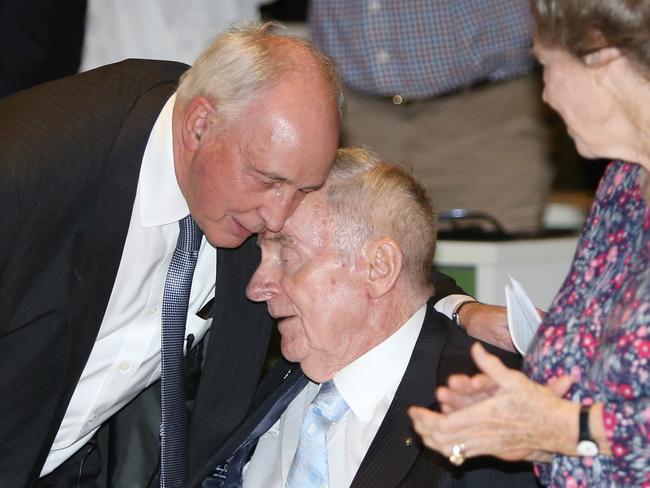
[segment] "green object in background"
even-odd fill
[[[470,296],[476,297],[476,268],[473,266],[436,266],[437,270],[452,277],[460,287],[464,289]]]

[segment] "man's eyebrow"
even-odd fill
[[[291,179],[287,177],[276,174],[278,173],[267,172],[256,168],[255,171],[259,174],[274,181],[285,183],[292,183]],[[318,184],[314,185],[310,185],[305,187],[300,188],[299,191],[304,192],[310,192],[315,191],[322,188],[323,184]]]
[[[257,244],[260,245],[262,241],[267,241],[281,243],[279,244],[293,242],[293,240],[283,232],[278,232],[280,233],[275,233],[271,235],[268,233],[258,234],[257,239]]]
[[[288,243],[293,242],[293,240],[283,232],[279,233],[275,234],[268,239],[272,241],[272,242],[283,243]]]
[[[304,192],[302,193],[307,193],[320,190],[324,185],[325,184],[316,184],[318,185],[313,185],[300,188],[299,191]]]
[[[258,169],[256,169],[257,173],[267,178],[280,182],[290,182],[290,179],[284,176],[282,176],[276,173],[271,173]]]

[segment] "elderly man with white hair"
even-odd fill
[[[410,173],[363,149],[339,149],[334,167],[323,189],[309,194],[279,232],[266,231],[257,237],[263,258],[249,284],[246,295],[253,301],[266,302],[271,315],[277,320],[284,359],[274,366],[263,382],[251,415],[207,463],[203,487],[353,487],[438,486],[511,487],[537,486],[527,463],[508,467],[492,457],[455,467],[445,458],[422,447],[405,411],[412,405],[436,406],[435,387],[446,383],[449,374],[475,370],[468,351],[473,341],[459,328],[433,308],[431,275],[436,239],[436,215],[421,184]],[[517,356],[486,345],[511,364],[517,364]]]

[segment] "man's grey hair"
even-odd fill
[[[431,288],[431,272],[435,252],[437,214],[428,197],[425,188],[411,172],[404,167],[387,162],[375,153],[363,148],[340,148],[325,188],[334,226],[334,244],[344,253],[354,253],[367,242],[385,237],[393,238],[400,244],[404,257],[404,271],[407,278],[414,286]]]
[[[193,66],[180,78],[177,96],[182,103],[186,103],[198,96],[204,96],[218,107],[218,114],[227,118],[240,112],[244,105],[258,98],[285,77],[303,71],[315,76],[321,76],[329,87],[342,117],[344,110],[344,96],[341,79],[332,60],[305,40],[273,33],[273,23],[250,23],[234,27],[216,37],[197,59]],[[296,59],[295,52],[287,49],[294,46],[307,55]]]

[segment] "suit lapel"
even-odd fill
[[[197,393],[195,410],[190,428],[189,445],[190,479],[199,477],[198,470],[208,462],[210,455],[226,441],[228,435],[244,420],[257,386],[268,346],[272,329],[272,322],[263,303],[252,303],[245,296],[246,286],[259,261],[259,251],[252,237],[242,247],[235,249],[217,249],[217,277],[213,320],[207,347],[205,363]]]
[[[279,381],[283,382],[277,387],[273,388],[273,393],[266,397],[259,405],[233,433],[223,445],[213,453],[201,468],[197,471],[197,475],[191,481],[190,486],[197,486],[206,477],[210,475],[217,465],[222,464],[241,446],[258,427],[270,411],[277,404],[280,399],[288,394],[289,390],[293,390],[290,397],[287,397],[286,406],[301,391],[308,381],[298,366],[282,362],[269,373],[272,385]],[[269,429],[275,422],[276,418],[263,431],[259,433],[258,437]],[[283,413],[284,409],[276,416],[279,417]],[[264,380],[268,383],[269,377]]]
[[[92,347],[103,318],[119,266],[133,208],[142,158],[150,131],[162,107],[175,88],[174,84],[168,83],[154,88],[141,97],[125,122],[115,144],[113,154],[99,178],[102,183],[91,205],[84,213],[80,230],[74,238],[73,276],[77,279],[72,283],[68,311],[69,323],[87,325],[75,329],[82,334],[74,339],[70,359],[75,364],[84,364]],[[81,369],[74,368],[74,373],[81,373]],[[79,375],[70,382],[75,385]]]
[[[404,376],[396,392],[395,397],[352,483],[350,488],[361,488],[371,486],[375,488],[391,488],[397,486],[412,467],[422,449],[418,435],[413,430],[407,412],[408,407],[412,405],[430,406],[435,402],[436,374],[440,357],[448,337],[446,329],[439,325],[432,303],[429,302],[423,326]]]

